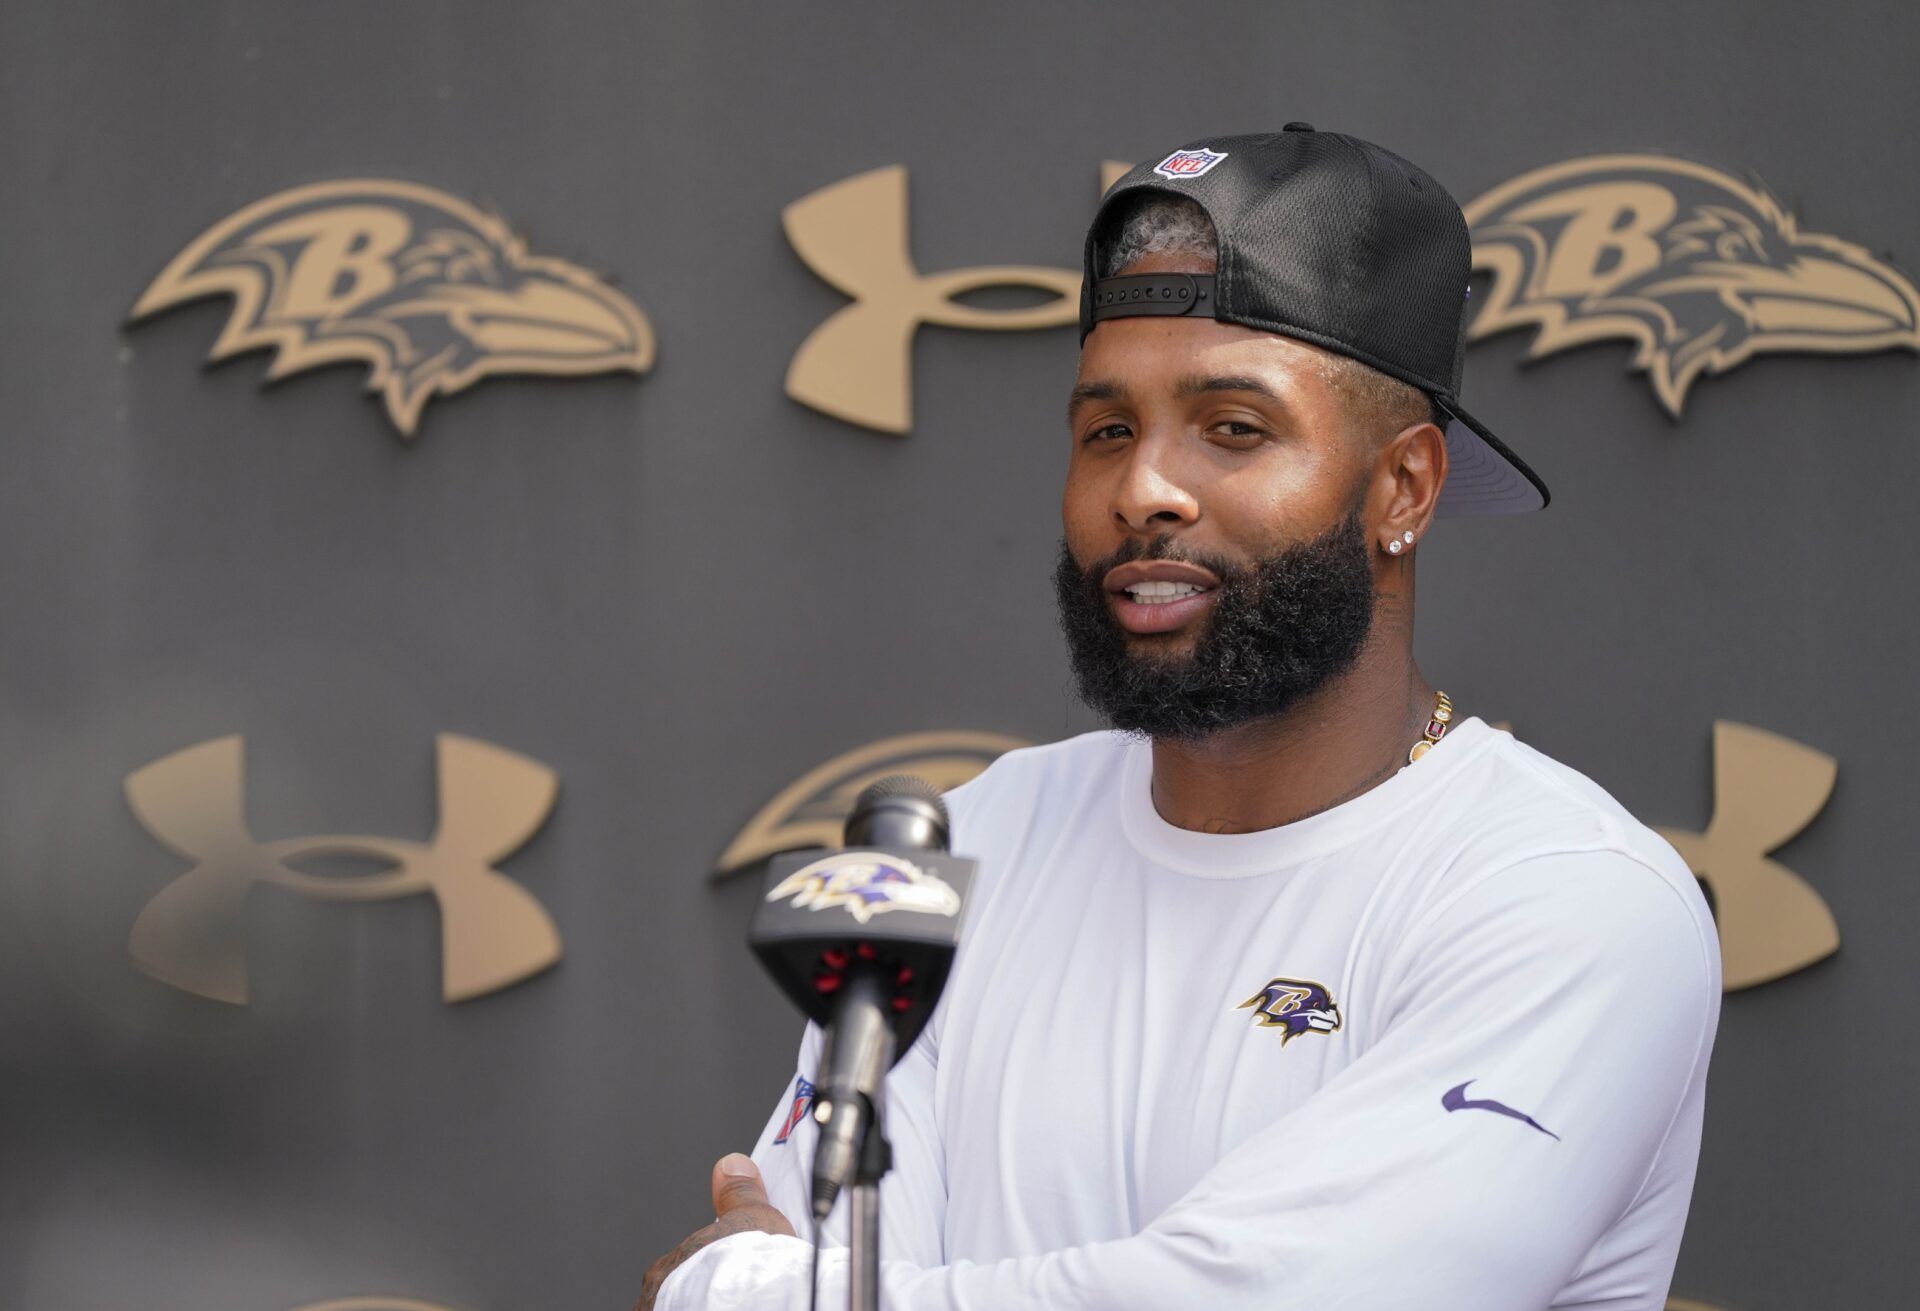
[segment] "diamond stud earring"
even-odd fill
[[[1402,539],[1406,545],[1411,545],[1415,541],[1415,534],[1410,530],[1403,532]]]
[[[1403,548],[1403,542],[1399,539],[1392,539],[1387,544],[1388,553],[1398,555]]]

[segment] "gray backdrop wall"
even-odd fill
[[[1102,159],[1133,160],[1199,135],[1306,120],[1390,145],[1466,199],[1541,163],[1650,148],[1758,175],[1804,223],[1916,268],[1919,10],[1897,4],[1148,3],[768,6],[737,3],[27,4],[0,7],[0,369],[0,763],[0,1307],[21,1311],[278,1311],[356,1294],[404,1294],[482,1311],[629,1306],[649,1260],[705,1217],[709,1162],[750,1142],[788,1075],[797,1024],[740,946],[752,881],[705,878],[728,839],[778,789],[833,754],[897,733],[963,727],[1047,740],[1095,726],[1072,702],[1048,593],[1075,333],[922,330],[915,349],[916,426],[906,438],[861,429],[788,401],[781,380],[798,342],[844,301],[788,248],[781,207],[839,179],[890,163],[911,168],[912,248],[922,268],[1075,264]],[[1470,350],[1465,399],[1540,468],[1558,495],[1544,516],[1446,524],[1422,547],[1420,657],[1456,701],[1592,775],[1650,823],[1705,825],[1715,718],[1767,727],[1840,760],[1834,800],[1779,856],[1827,898],[1845,944],[1824,964],[1728,999],[1713,1071],[1704,1161],[1675,1291],[1754,1311],[1909,1307],[1916,1287],[1915,944],[1911,509],[1920,367],[1911,353],[1767,356],[1698,386],[1676,424],[1612,342],[1522,365],[1524,332]],[[304,182],[360,176],[410,178],[498,208],[535,249],[607,274],[647,312],[661,346],[648,376],[493,380],[429,407],[416,442],[398,440],[352,366],[261,387],[266,354],[202,366],[229,306],[214,300],[123,330],[133,299],[195,234],[253,200]],[[442,731],[482,738],[551,765],[563,780],[553,818],[503,869],[548,907],[567,945],[559,967],[474,1002],[443,1003],[432,900],[323,902],[262,888],[250,902],[251,1005],[236,1008],[161,985],[128,959],[129,925],[185,863],[142,829],[121,794],[128,773],[195,742],[243,733],[254,832],[425,837],[434,825],[433,738]]]

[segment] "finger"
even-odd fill
[[[730,1211],[749,1206],[769,1207],[770,1203],[757,1168],[746,1155],[732,1153],[720,1159],[714,1167],[711,1180],[712,1199],[717,1217],[725,1218]]]

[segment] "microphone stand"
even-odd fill
[[[843,1178],[849,1211],[849,1311],[879,1311],[879,1181],[891,1167],[891,1146],[884,1133],[885,1075],[894,1063],[895,1035],[886,1020],[889,996],[876,967],[865,966],[852,971],[833,1011],[821,1060],[828,1075],[821,1092],[834,1123],[821,1119],[822,1135],[815,1148],[815,1205],[820,1204],[819,1183],[822,1158],[829,1148],[828,1136],[843,1130],[846,1114],[857,1114],[855,1141],[838,1140],[833,1146],[834,1173]]]
[[[855,1175],[850,1187],[850,1216],[849,1311],[879,1311],[879,1181],[891,1166],[891,1148],[882,1126],[883,1099],[877,1094],[860,1146]]]

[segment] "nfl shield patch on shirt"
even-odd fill
[[[793,1131],[808,1112],[816,1089],[804,1076],[796,1076],[795,1092],[787,1115],[777,1136],[773,1141],[774,1145],[785,1145]]]

